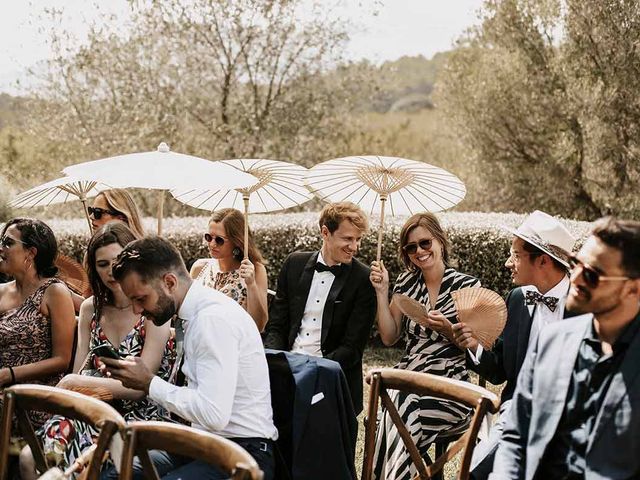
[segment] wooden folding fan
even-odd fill
[[[495,292],[486,288],[468,287],[450,293],[456,308],[459,321],[464,323],[472,329],[473,334],[480,344],[486,349],[491,349],[496,340],[504,328],[507,317],[507,308],[505,303],[501,296]]]

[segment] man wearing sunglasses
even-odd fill
[[[604,218],[596,222],[591,235],[577,255],[571,259],[571,287],[567,301],[568,308],[585,315],[551,325],[543,330],[529,352],[520,374],[491,478],[501,479],[532,478],[588,479],[640,478],[640,306],[640,222]]]
[[[516,230],[506,228],[513,236],[509,257],[504,265],[511,271],[513,283],[518,287],[509,293],[506,299],[508,311],[506,324],[502,334],[491,351],[483,351],[467,326],[462,323],[453,325],[454,339],[459,346],[468,351],[468,366],[493,384],[501,384],[506,381],[501,396],[501,419],[493,425],[489,437],[477,446],[473,456],[470,476],[476,480],[486,479],[491,472],[495,453],[504,425],[504,421],[528,347],[535,340],[539,331],[548,325],[573,315],[565,309],[566,298],[569,291],[568,256],[574,247],[575,239],[560,221],[541,211],[533,211]]]

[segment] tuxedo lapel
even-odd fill
[[[634,383],[640,382],[640,370],[638,366],[640,363],[640,332],[638,332],[627,348],[624,359],[618,371],[614,374],[597,416],[593,431],[589,439],[587,447],[587,453],[590,451],[596,439],[600,438],[602,429],[610,422],[624,396],[631,392],[640,390],[640,387],[634,387]]]
[[[318,257],[318,251],[310,255],[302,270],[301,276],[297,282],[294,308],[292,316],[295,320],[297,324],[295,331],[297,332],[299,329],[308,297],[315,270],[314,268]]]
[[[514,306],[518,320],[517,355],[517,365],[522,365],[525,356],[529,345],[529,339],[532,323],[532,317],[535,312],[535,306],[531,315],[529,309],[525,303],[523,290],[519,288],[518,293],[512,301],[516,302]]]
[[[345,264],[343,273],[336,277],[333,282],[325,303],[323,311],[321,337],[321,345],[324,343],[330,328],[333,321],[335,302],[346,283],[350,275],[353,263]]]

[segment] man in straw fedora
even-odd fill
[[[571,258],[571,287],[567,300],[567,307],[582,315],[565,322],[556,322],[543,329],[532,346],[522,367],[495,460],[492,479],[583,479],[587,480],[640,478],[640,316],[640,222],[617,220],[609,217],[596,221],[591,234],[575,257]]]
[[[509,257],[504,265],[511,271],[513,283],[518,286],[508,294],[506,301],[508,310],[507,321],[503,332],[491,351],[484,351],[464,323],[454,324],[454,341],[463,349],[468,349],[468,366],[493,384],[506,383],[501,396],[501,418],[493,427],[488,439],[481,442],[474,453],[471,468],[471,476],[477,480],[486,479],[491,471],[497,445],[503,430],[505,414],[510,405],[519,372],[524,361],[528,347],[546,325],[559,321],[572,315],[564,309],[569,290],[568,259],[576,240],[559,220],[541,211],[533,211],[516,230],[505,227],[513,236]]]

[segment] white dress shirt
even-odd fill
[[[538,334],[544,326],[550,323],[564,319],[564,311],[570,285],[570,281],[568,276],[564,276],[562,280],[547,292],[542,295],[546,296],[559,298],[556,309],[552,312],[546,305],[539,303],[532,305],[527,305],[528,310],[530,315],[533,315],[531,328],[529,336],[528,346],[531,346],[532,342],[537,338]],[[530,285],[522,287],[523,294],[526,299],[526,293],[530,290],[541,294],[535,286]]]
[[[335,278],[334,274],[328,271],[322,272],[315,271],[312,280],[299,331],[290,351],[315,356],[322,357],[321,343],[322,319],[324,309],[326,301]],[[319,252],[317,262],[322,263],[326,265],[321,252]]]
[[[564,319],[564,311],[570,285],[570,281],[568,276],[564,276],[562,280],[547,292],[543,296],[555,297],[559,299],[556,309],[552,312],[546,305],[540,304],[527,305],[528,310],[530,315],[533,315],[531,328],[528,343],[528,347],[536,339],[539,332],[546,324]],[[475,364],[479,364],[483,349],[482,345],[479,344],[475,353],[468,350],[470,357]],[[531,285],[521,287],[525,300],[527,291],[533,291],[540,293],[536,287]]]
[[[213,432],[225,437],[254,437],[277,439],[277,431],[273,423],[268,369],[260,335],[252,318],[239,304],[221,293],[193,282],[184,299],[178,313],[184,324],[184,361],[182,370],[187,380],[187,387],[179,387],[154,376],[149,388],[149,397],[170,411],[191,422],[193,427]]]

